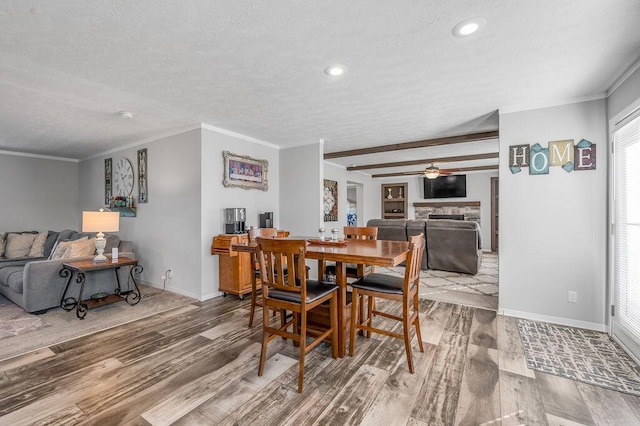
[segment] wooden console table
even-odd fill
[[[109,260],[101,263],[93,263],[92,259],[63,263],[62,268],[58,274],[62,277],[68,277],[67,283],[60,304],[61,308],[67,311],[76,308],[76,316],[80,319],[84,319],[89,308],[100,306],[118,301],[125,300],[132,306],[140,302],[141,294],[134,277],[134,273],[138,275],[144,270],[138,263],[138,260],[125,257],[121,257],[116,261]],[[105,298],[83,300],[83,293],[85,281],[85,274],[91,272],[112,269],[115,275],[117,286],[113,294],[105,295]],[[122,291],[118,271],[123,266],[130,266],[129,274],[134,285],[134,290]],[[75,273],[75,282],[80,285],[78,297],[67,296],[71,280]]]
[[[224,295],[231,294],[238,296],[240,299],[244,299],[245,295],[252,293],[252,281],[254,278],[254,270],[250,253],[243,253],[232,249],[232,245],[237,244],[248,244],[248,234],[221,234],[214,237],[211,248],[211,255],[219,255],[219,289]]]

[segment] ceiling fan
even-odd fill
[[[461,170],[458,168],[444,169],[440,169],[431,163],[423,172],[424,176],[428,179],[435,179],[439,176],[444,175],[444,176],[449,175],[453,173],[459,172]]]

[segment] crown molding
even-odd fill
[[[214,126],[205,123],[201,123],[200,128],[212,131],[230,136],[250,142],[269,147],[270,148],[278,150],[281,149],[278,145],[273,144],[259,139],[242,134]]]
[[[606,93],[608,98],[616,90],[634,73],[640,68],[640,57],[633,63],[618,77],[607,91]]]
[[[50,156],[44,155],[27,153],[10,151],[0,150],[0,155],[9,155],[16,156],[33,158],[51,160],[60,161],[73,162],[77,163],[81,160],[76,159],[61,157]]]
[[[572,104],[596,100],[605,99],[608,93],[602,92],[595,94],[572,98],[558,99],[554,99],[526,104],[521,104],[503,107],[499,108],[499,114],[505,114],[552,107]]]

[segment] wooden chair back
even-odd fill
[[[419,285],[420,270],[422,258],[425,246],[424,234],[421,234],[409,237],[409,250],[405,266],[404,294],[408,294],[412,282],[417,286]]]
[[[249,241],[254,243],[257,237],[270,238],[274,238],[278,237],[278,230],[275,228],[250,228],[248,232]]]
[[[378,233],[378,227],[344,227],[343,231],[346,239],[351,239],[376,240]]]
[[[300,293],[300,298],[303,304],[306,298],[306,267],[305,263],[306,245],[306,240],[280,239],[257,237],[256,241],[258,245],[258,260],[260,263],[260,267],[263,289],[263,297],[268,298],[268,294],[269,290],[278,290],[282,291]],[[287,267],[287,265],[296,265],[293,267]]]

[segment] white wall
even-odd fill
[[[500,232],[499,236],[500,288],[499,298],[500,310],[506,314],[604,330],[606,294],[607,180],[607,141],[605,100],[593,101],[500,115]],[[597,170],[567,172],[559,167],[551,167],[548,175],[530,176],[526,167],[521,173],[511,174],[508,167],[509,145],[540,143],[545,148],[549,141],[572,139],[577,143],[584,138],[597,145]],[[567,291],[577,291],[578,304],[567,303]]]
[[[201,298],[201,267],[202,259],[201,228],[201,130],[191,131],[81,162],[80,167],[81,210],[95,210],[104,205],[104,158],[113,158],[114,165],[119,158],[127,158],[133,165],[135,173],[133,194],[137,201],[137,150],[143,148],[148,149],[148,203],[137,204],[137,217],[121,217],[119,235],[121,239],[133,241],[136,255],[144,269],[140,280],[155,286],[162,286],[161,274],[170,266],[173,270],[173,280],[167,282],[167,289],[197,298]]]
[[[322,143],[318,143],[280,150],[280,164],[285,165],[280,170],[280,217],[279,226],[283,229],[290,231],[292,236],[315,236],[317,230],[323,222],[322,192],[323,186],[323,172],[322,168],[323,148]]]
[[[79,166],[77,162],[39,158],[28,156],[0,153],[0,231],[45,230],[79,229],[81,225],[81,211],[79,207],[78,186]]]
[[[259,214],[269,211],[274,213],[274,227],[283,227],[279,209],[280,187],[279,164],[280,158],[278,149],[244,140],[203,128],[202,133],[202,153],[201,158],[202,180],[202,216],[200,250],[202,254],[202,287],[201,291],[204,299],[219,295],[219,257],[209,254],[213,236],[224,233],[224,208],[245,207],[247,216],[246,226],[259,226]],[[229,151],[238,155],[247,155],[257,159],[268,161],[268,192],[255,189],[231,188],[225,188],[222,183],[224,174],[223,159],[223,151]]]
[[[408,182],[408,219],[415,219],[415,207],[412,205],[417,202],[445,202],[449,201],[454,202],[480,201],[480,222],[483,251],[491,251],[491,177],[498,177],[498,171],[490,171],[488,172],[476,172],[466,174],[467,190],[467,197],[454,198],[448,199],[424,199],[423,180],[423,176],[407,177],[402,180],[398,180],[398,178],[387,178],[374,180],[379,184],[386,183]],[[378,202],[378,210],[375,217],[381,217],[380,199]]]

